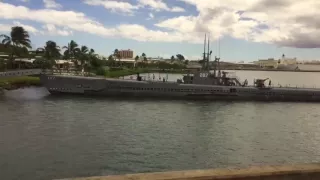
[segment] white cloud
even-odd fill
[[[0,32],[10,32],[12,27],[15,26],[20,26],[24,28],[24,29],[30,33],[35,34],[40,32],[34,27],[29,25],[23,24],[17,21],[15,21],[11,24],[0,24]]]
[[[73,34],[73,32],[67,28],[62,28],[56,27],[56,26],[51,24],[47,24],[42,26],[42,29],[38,29],[33,26],[21,23],[22,22],[15,21],[11,24],[0,24],[0,32],[10,33],[12,27],[15,26],[20,26],[24,28],[27,31],[32,34],[37,35],[41,34],[42,35],[62,36],[68,36]]]
[[[215,1],[209,0],[178,0],[195,6],[199,13],[197,16],[186,16],[176,17],[157,23],[156,26],[183,33],[191,33],[196,34],[200,32],[210,32],[215,39],[220,36],[227,35],[237,38],[258,42],[263,42],[272,43],[283,46],[290,46],[303,48],[320,47],[320,42],[316,42],[315,38],[320,36],[320,12],[316,9],[320,9],[320,1],[312,0],[299,1],[295,0],[248,0],[244,1],[234,0]]]
[[[79,31],[97,35],[104,37],[121,37],[143,41],[182,42],[202,43],[204,32],[210,32],[212,41],[222,36],[229,36],[250,41],[271,43],[283,46],[288,46],[304,48],[320,47],[320,41],[316,41],[320,34],[320,5],[320,1],[312,0],[297,1],[295,0],[248,0],[244,1],[234,0],[215,1],[211,0],[178,0],[193,5],[197,8],[198,15],[193,15],[176,17],[164,20],[154,24],[160,30],[150,30],[141,25],[135,24],[124,24],[111,27],[107,27],[85,15],[84,13],[72,11],[62,11],[47,9],[34,10],[23,6],[16,6],[6,3],[0,3],[0,19],[35,21],[47,25],[53,26],[58,30],[65,31],[64,33],[60,32],[61,35],[67,32]],[[163,2],[159,0],[138,0],[138,5],[126,5],[120,6],[113,4],[106,6],[118,12],[126,6],[130,8],[129,13],[137,8],[148,7],[157,10],[173,11],[174,8],[170,8]],[[107,2],[106,0],[96,0],[95,3]],[[149,14],[149,18],[153,18],[153,14]],[[8,29],[4,25],[1,29]],[[84,0],[93,2],[95,0]],[[114,2],[117,0],[111,0],[109,2]]]
[[[19,0],[22,2],[29,2],[31,0]]]
[[[179,17],[173,18],[166,20],[163,21],[155,25],[159,27],[166,28],[173,30],[180,31],[185,33],[189,33],[194,31],[196,23],[195,25],[196,20],[195,22],[196,17],[190,16],[181,16]]]
[[[17,21],[15,21],[13,22],[14,26],[20,26],[24,27],[25,30],[29,32],[34,33],[34,34],[40,32],[34,27],[29,25],[23,24]]]
[[[183,35],[179,32],[167,33],[169,32],[152,30],[147,29],[143,26],[135,24],[125,24],[114,27],[105,27],[100,23],[93,20],[89,18],[84,14],[79,12],[69,11],[62,11],[47,9],[37,10],[33,10],[26,7],[20,6],[16,6],[9,4],[0,2],[0,18],[5,19],[13,19],[26,20],[33,21],[45,24],[49,24],[60,27],[64,27],[74,31],[79,31],[101,36],[106,37],[122,37],[130,39],[134,39],[140,41],[160,41],[169,42],[184,41],[188,40],[188,36]],[[195,38],[190,36],[191,40]],[[13,12],[20,12],[18,13],[11,13]]]
[[[56,36],[54,35],[64,36],[68,36],[73,34],[73,32],[67,28],[59,28],[54,25],[50,24],[47,24],[42,26],[44,30],[42,33],[46,35],[51,35]]]
[[[12,25],[6,24],[0,24],[0,32],[10,32]]]
[[[178,12],[182,12],[186,11],[184,9],[180,7],[176,7],[176,6],[172,8],[169,8],[166,3],[165,3],[161,0],[138,0],[138,3],[139,5],[145,7],[143,6],[150,7],[150,8],[155,10],[158,11],[164,10],[167,11]]]
[[[154,19],[154,15],[151,13],[149,13],[149,18],[148,16],[147,20],[151,20]]]
[[[113,12],[119,12],[130,13],[126,15],[130,15],[134,12],[132,11],[139,8],[138,7],[131,4],[127,2],[125,2],[114,0],[83,0],[83,2],[89,5],[95,6],[99,6],[100,5],[107,9],[111,10]]]
[[[185,12],[185,9],[184,9],[180,7],[174,7],[170,10],[173,12]]]
[[[183,8],[174,6],[176,7],[169,8],[166,3],[165,3],[161,0],[137,0],[137,4],[132,4],[123,0],[82,0],[84,3],[89,5],[96,6],[102,6],[112,12],[125,13],[127,13],[123,15],[133,15],[135,9],[136,10],[140,8],[147,7],[148,7],[156,11],[165,11],[178,12],[182,12],[186,11]]]
[[[55,2],[55,0],[43,0],[43,2],[45,6],[45,8],[52,9],[57,9],[62,8],[62,5],[60,4]]]

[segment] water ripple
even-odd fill
[[[320,160],[320,138],[319,127],[320,105],[315,103],[273,103],[249,102],[245,103],[233,102],[207,102],[163,101],[113,100],[84,97],[71,97],[63,98],[48,96],[46,90],[39,88],[32,88],[10,92],[0,98],[0,157],[1,179],[18,179],[22,176],[26,179],[47,179],[94,175],[102,175],[175,170],[226,167],[240,167],[250,165],[315,162]]]

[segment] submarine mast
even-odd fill
[[[205,33],[204,44],[204,49],[203,56],[202,69],[205,69],[206,67],[206,35]]]

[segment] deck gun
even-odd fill
[[[254,85],[256,85],[256,87],[260,88],[264,88],[265,86],[265,84],[264,84],[266,80],[270,79],[268,78],[264,79],[257,79],[254,81]]]

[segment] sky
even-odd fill
[[[181,54],[190,60],[202,58],[204,36],[206,32],[210,38],[210,45],[214,56],[220,56],[222,61],[231,61],[236,62],[243,61],[248,62],[268,58],[279,58],[284,54],[288,57],[295,57],[299,60],[320,60],[320,0],[192,0],[0,0],[0,34],[9,34],[12,26],[22,26],[30,33],[33,49],[43,47],[48,40],[54,40],[61,48],[73,39],[80,45],[85,45],[94,49],[100,55],[108,56],[116,49],[132,49],[135,55],[140,55],[144,52],[149,57],[160,57],[168,58],[172,55]]]

